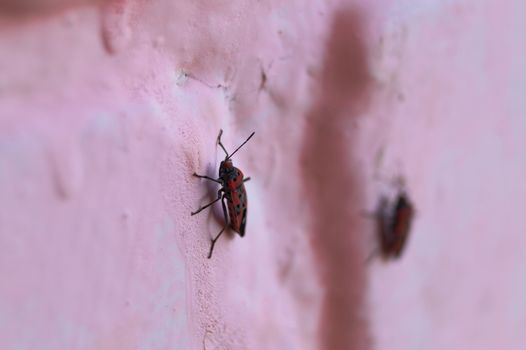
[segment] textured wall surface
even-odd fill
[[[522,0],[324,1],[235,0],[207,1],[0,0],[0,285],[0,349],[523,349],[526,342],[526,222],[521,218],[526,189],[526,7]],[[214,142],[221,127],[225,146],[231,151],[253,131],[257,134],[233,159],[251,180],[246,185],[249,198],[248,228],[244,239],[229,232],[217,242],[213,258],[206,259],[211,238],[223,225],[220,207],[190,217],[190,212],[213,199],[218,188],[190,175],[194,172],[215,176],[223,153]],[[363,213],[373,211],[381,194],[394,194],[393,180],[401,176],[418,210],[405,254],[398,262],[364,261],[377,246],[374,223]]]

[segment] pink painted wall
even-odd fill
[[[526,225],[522,217],[526,172],[526,8],[521,0],[411,1],[186,1],[0,0],[0,299],[0,349],[524,349],[526,342]],[[224,144],[231,150],[253,131],[257,134],[233,160],[252,180],[247,183],[249,206],[247,237],[227,236],[218,241],[212,260],[206,260],[210,239],[222,226],[220,209],[191,217],[190,212],[213,198],[216,188],[190,176],[194,171],[215,176],[222,153],[214,143],[219,129],[224,129]],[[388,182],[401,175],[418,211],[405,254],[399,261],[363,263],[376,246],[374,224],[362,213],[374,209],[380,194],[394,192]]]

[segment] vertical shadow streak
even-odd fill
[[[311,241],[318,264],[322,283],[326,289],[321,311],[320,328],[321,349],[371,349],[368,323],[363,310],[366,293],[366,285],[363,220],[359,215],[362,207],[361,172],[353,155],[352,123],[366,107],[369,98],[371,81],[367,61],[367,50],[362,38],[363,14],[350,8],[335,14],[331,32],[327,44],[320,80],[319,93],[308,115],[302,158],[302,167],[305,190],[312,209],[313,225]]]

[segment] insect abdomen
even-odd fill
[[[242,182],[235,190],[230,191],[228,198],[228,208],[230,220],[230,225],[233,230],[237,232],[242,236],[244,235],[244,231],[246,222],[247,205],[247,201],[245,188]]]

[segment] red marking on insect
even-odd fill
[[[191,213],[191,215],[195,215],[220,200],[222,204],[223,213],[225,221],[225,225],[213,240],[208,257],[210,259],[216,242],[228,226],[229,226],[243,238],[246,226],[248,202],[244,182],[249,181],[251,177],[245,178],[242,172],[238,168],[234,167],[231,157],[249,141],[255,133],[254,131],[230,156],[221,142],[222,131],[221,129],[217,139],[217,142],[226,154],[225,159],[220,163],[219,172],[219,177],[216,179],[206,176],[194,173],[193,176],[206,179],[220,184],[221,188],[218,191],[218,198],[206,205]],[[227,201],[227,205],[225,205],[225,198]]]
[[[400,257],[405,247],[410,231],[412,222],[415,212],[413,205],[404,191],[399,191],[394,203],[389,203],[386,197],[382,197],[377,211],[374,215],[376,220],[378,237],[380,244],[379,248],[380,252],[376,249],[367,260],[368,261],[378,253],[381,253],[384,259],[394,258],[395,259]]]

